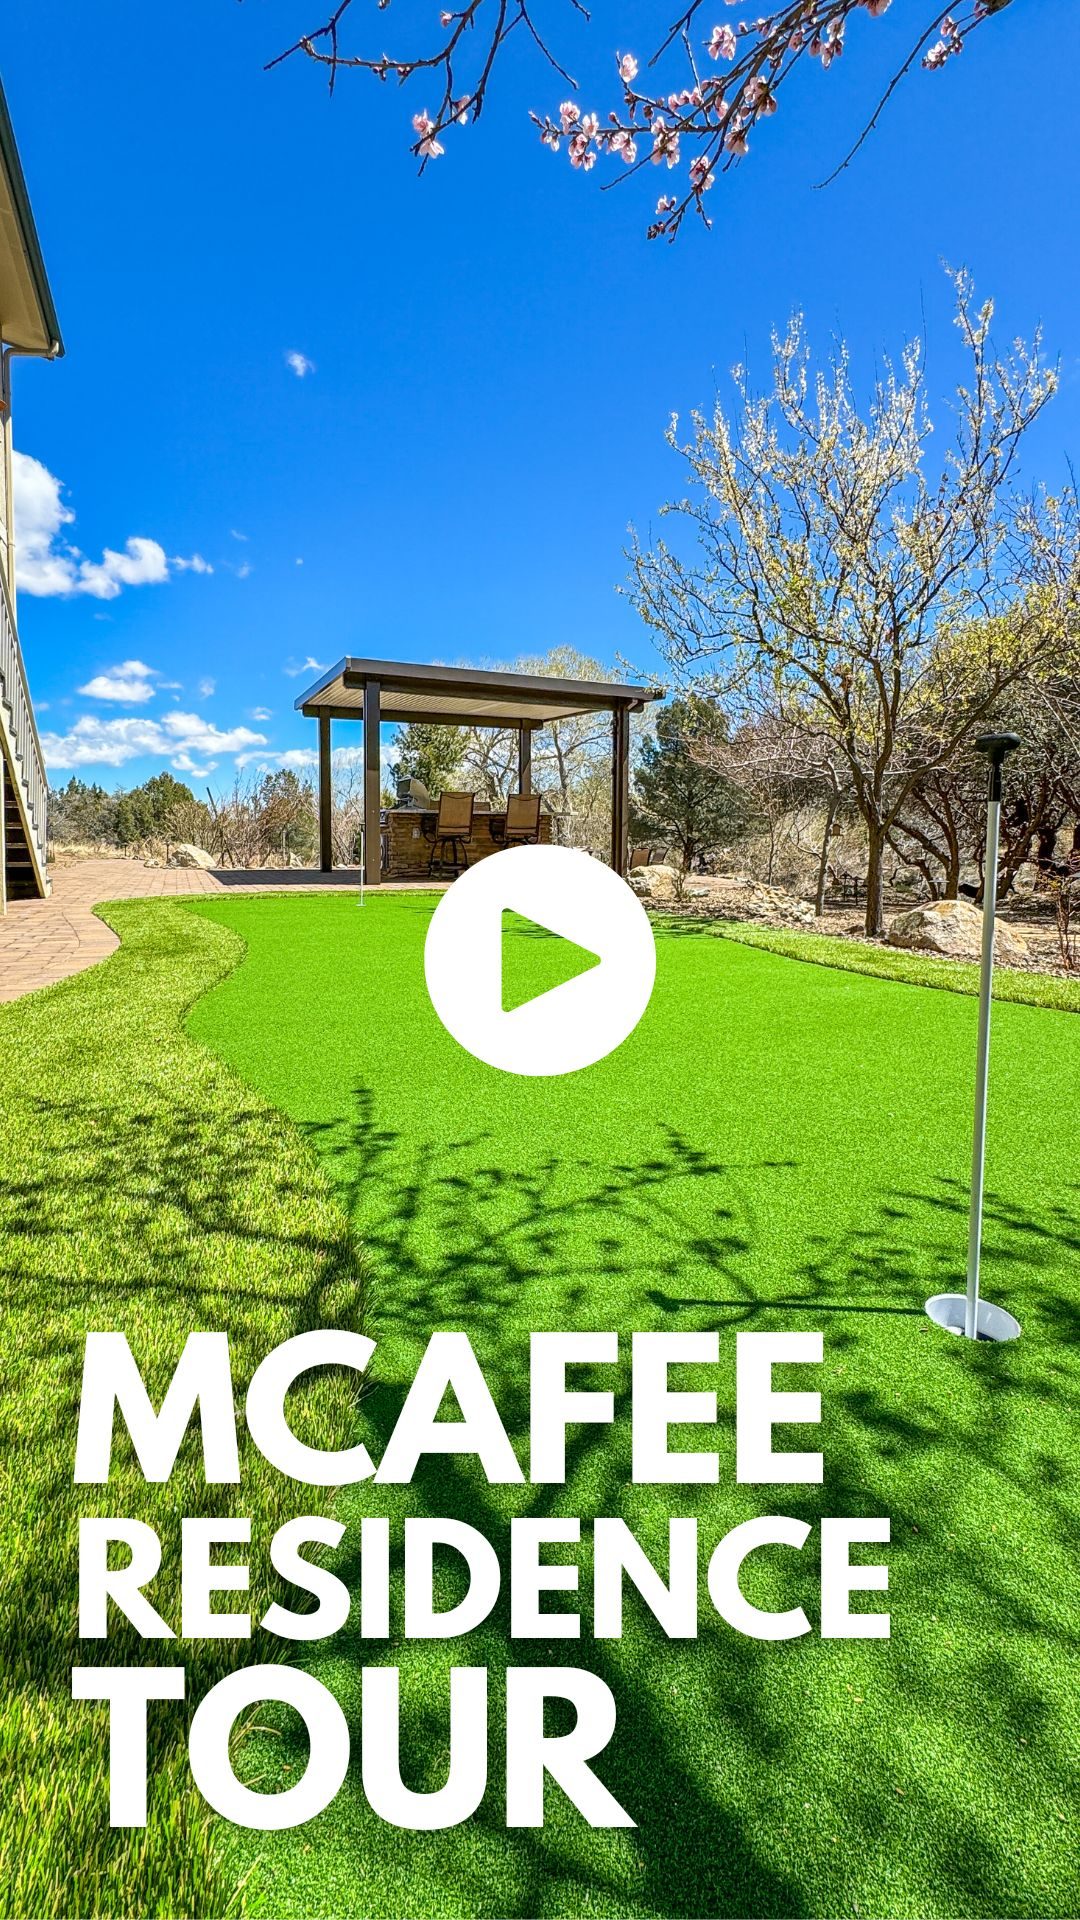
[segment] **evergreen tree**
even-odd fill
[[[660,838],[677,850],[683,871],[689,871],[697,860],[738,838],[748,830],[749,814],[746,801],[734,785],[707,763],[727,739],[727,723],[719,706],[700,695],[673,700],[657,712],[655,737],[645,742],[636,775],[633,803],[634,837]]]
[[[398,735],[393,770],[396,778],[412,777],[423,783],[433,797],[437,797],[457,775],[465,751],[467,736],[464,727],[420,723],[405,724]]]

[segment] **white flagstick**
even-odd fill
[[[977,1337],[984,1182],[985,1136],[995,934],[1002,775],[1002,763],[1007,753],[1021,744],[1015,735],[981,736],[976,743],[978,750],[986,753],[990,761],[984,865],[983,916],[971,1192],[964,1333],[970,1340]]]
[[[996,911],[1003,760],[1022,743],[1015,734],[981,735],[974,744],[990,760],[984,866],[983,909],[973,1142],[966,1295],[937,1295],[927,1302],[927,1312],[937,1323],[972,1340],[982,1334],[997,1340],[1014,1338],[1021,1332],[1018,1322],[1001,1308],[984,1305],[980,1311],[980,1268],[983,1210],[986,1119]]]

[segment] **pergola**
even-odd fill
[[[555,720],[592,713],[612,713],[612,866],[622,875],[628,866],[629,716],[660,696],[660,691],[633,685],[348,657],[340,661],[296,701],[296,709],[318,721],[320,867],[328,873],[332,867],[331,812],[331,724],[336,721],[360,721],[363,728],[363,812],[366,885],[380,883],[380,726],[384,722],[466,725],[517,730],[519,743],[519,791],[531,792],[532,733]]]

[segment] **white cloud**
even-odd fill
[[[309,655],[302,661],[298,663],[294,660],[287,662],[282,670],[287,676],[295,678],[307,674],[316,675],[326,671],[326,664],[319,662]]]
[[[153,684],[154,670],[139,660],[129,660],[94,677],[77,690],[82,696],[131,705],[143,704],[153,698],[156,689]]]
[[[278,752],[267,753],[259,751],[247,752],[237,756],[237,766],[243,769],[253,765],[258,772],[289,769],[299,772],[315,768],[319,762],[316,749],[291,749]]]
[[[178,746],[206,753],[237,753],[253,745],[265,744],[265,737],[242,726],[224,731],[196,715],[173,711],[162,717],[161,725],[165,733],[178,738]]]
[[[201,698],[210,698],[216,692],[216,680],[211,677],[203,677],[197,684],[197,690]]]
[[[179,571],[188,571],[204,575],[211,575],[214,570],[212,565],[197,552],[187,558],[172,555],[170,564]]]
[[[297,378],[302,379],[316,370],[314,362],[304,354],[295,350],[287,351],[285,356],[286,362]]]
[[[235,540],[241,542],[245,542],[249,539],[245,533],[233,527],[230,531],[231,537]]]
[[[243,726],[222,730],[196,715],[172,710],[158,719],[134,715],[108,719],[90,715],[80,717],[66,734],[45,733],[42,738],[43,753],[49,770],[63,770],[97,764],[116,767],[141,756],[167,757],[175,768],[196,772],[192,756],[240,755],[266,743],[265,736]]]
[[[73,521],[74,513],[60,499],[60,482],[38,461],[15,450],[12,455],[17,553],[17,584],[26,591],[43,595],[71,591],[71,562],[61,553],[53,553],[53,543],[63,527]]]
[[[74,522],[75,514],[62,498],[62,482],[38,460],[15,449],[13,459],[17,583],[21,590],[38,597],[86,595],[102,600],[114,599],[125,586],[163,583],[170,578],[170,563],[160,543],[144,536],[129,536],[122,550],[105,547],[100,561],[90,561],[66,536],[63,530]],[[186,560],[177,557],[171,564],[178,569],[209,573],[212,569],[198,554]]]
[[[295,561],[295,565],[299,567],[303,567],[304,563],[303,557],[297,557]]]
[[[248,717],[256,722],[265,721],[271,718],[272,710],[263,706],[258,706],[248,710]]]
[[[237,756],[237,764],[241,769],[251,766],[261,773],[287,768],[297,772],[313,770],[318,766],[318,753],[316,748],[296,748],[271,752],[250,751]],[[363,756],[362,746],[333,748],[331,756],[333,766],[339,770],[349,767],[360,767]],[[385,778],[389,764],[384,750],[381,764]]]
[[[69,551],[72,579],[69,591],[87,593],[98,599],[111,599],[118,596],[123,586],[164,583],[169,577],[168,563],[163,547],[156,541],[140,536],[131,536],[127,541],[123,552],[105,547],[101,562],[91,562],[82,557],[76,560],[74,548]]]
[[[196,763],[188,753],[183,750],[172,759],[172,765],[175,770],[188,773],[195,777],[205,777],[215,770],[217,762],[212,759],[203,764]]]

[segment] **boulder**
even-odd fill
[[[1038,868],[1032,861],[1026,861],[1017,868],[1013,878],[1012,889],[1015,895],[1026,896],[1032,895],[1037,885],[1039,876]]]
[[[669,900],[674,899],[680,878],[677,868],[664,864],[640,866],[631,870],[628,879],[630,886],[640,898]]]
[[[216,863],[213,857],[202,848],[190,843],[181,843],[173,847],[168,864],[174,868],[193,868],[205,871],[214,869]]]
[[[886,943],[893,946],[967,960],[978,960],[981,953],[983,918],[981,910],[963,898],[922,904],[897,916],[886,931]],[[995,956],[1000,964],[1011,964],[1024,960],[1028,954],[1027,944],[1022,935],[999,919],[996,923]]]

